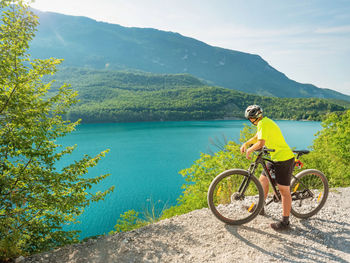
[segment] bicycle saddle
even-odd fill
[[[310,153],[310,151],[308,150],[294,150],[292,151],[298,155],[298,157],[302,155]]]

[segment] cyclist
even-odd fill
[[[290,190],[290,183],[294,162],[294,155],[292,151],[285,141],[280,129],[274,121],[264,116],[263,115],[263,111],[261,107],[257,105],[249,105],[245,111],[245,116],[253,125],[257,126],[257,134],[250,139],[241,146],[240,150],[242,154],[245,153],[247,159],[251,159],[251,153],[261,148],[265,145],[268,148],[276,150],[271,153],[271,158],[275,163],[275,165],[269,164],[267,165],[269,170],[274,169],[275,171],[275,175],[278,188],[281,194],[282,204],[282,212],[283,220],[276,223],[272,223],[271,226],[274,230],[286,230],[290,228],[289,218],[292,200]],[[269,191],[269,183],[264,172],[263,171],[259,179],[264,191],[265,201]],[[264,215],[264,208],[260,213]],[[253,145],[249,147],[252,143]]]

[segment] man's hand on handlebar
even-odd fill
[[[247,146],[245,142],[241,147],[240,149],[241,153],[241,154],[246,153],[246,157],[247,159],[251,159],[251,157],[250,156],[253,151],[251,149],[252,144],[248,146]]]
[[[247,148],[246,143],[244,143],[240,149],[242,154],[245,152],[246,153],[246,157],[247,159],[251,159],[250,155],[252,155],[250,154],[256,150],[261,149],[265,144],[265,140],[258,140],[256,143],[251,146],[252,147]]]
[[[240,147],[240,151],[242,155],[245,151],[246,153],[247,147],[245,143]]]
[[[253,152],[255,151],[251,149],[253,148],[251,147],[247,149],[246,152],[246,158],[250,160],[251,158],[251,156],[250,156],[252,152]]]

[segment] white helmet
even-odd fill
[[[250,118],[256,119],[262,116],[263,111],[261,107],[258,105],[251,105],[247,107],[245,111],[245,118],[249,119]]]

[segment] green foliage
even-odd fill
[[[187,74],[162,75],[158,74],[96,70],[68,68],[58,71],[58,84],[63,84],[62,80],[69,81],[79,93],[80,102],[71,108],[67,116],[71,120],[82,118],[84,122],[123,122],[146,121],[202,120],[209,119],[243,118],[243,113],[246,107],[251,104],[260,104],[268,116],[275,119],[296,119],[319,120],[327,113],[337,111],[344,111],[344,107],[327,100],[317,99],[273,98],[254,95],[223,88],[207,86],[197,79]]]
[[[77,241],[77,231],[62,231],[62,225],[76,222],[76,217],[81,214],[86,206],[93,202],[103,199],[113,188],[93,194],[86,191],[109,175],[102,175],[95,178],[82,178],[89,168],[95,166],[98,162],[108,151],[104,151],[92,158],[88,156],[65,167],[60,171],[55,168],[55,164],[65,155],[71,153],[77,146],[63,148],[55,142],[57,138],[64,136],[74,130],[78,122],[71,123],[62,119],[71,105],[77,102],[76,94],[67,84],[58,88],[55,93],[48,93],[53,82],[43,83],[42,76],[56,73],[56,67],[62,61],[54,58],[44,60],[36,59],[32,60],[27,52],[29,42],[33,39],[37,20],[25,1],[1,1],[0,50],[0,179],[0,260],[41,251]]]
[[[348,110],[341,114],[334,113],[329,115],[322,123],[323,128],[317,135],[317,137],[314,141],[312,148],[312,152],[304,157],[309,168],[313,167],[323,171],[328,178],[331,187],[344,187],[350,185],[350,172],[349,168],[350,160],[350,110]]]
[[[180,173],[188,183],[182,186],[183,190],[183,194],[178,199],[178,205],[165,210],[162,218],[167,218],[172,216],[189,212],[196,209],[200,209],[207,206],[207,191],[212,180],[219,174],[227,169],[238,168],[246,169],[249,167],[250,161],[245,158],[245,155],[240,154],[240,144],[235,142],[229,142],[229,143],[224,150],[219,151],[212,156],[207,154],[201,154],[200,159],[196,160],[190,168],[180,171]],[[245,126],[241,133],[240,141],[243,142],[255,135],[256,131],[255,127],[249,126]]]
[[[140,216],[145,223],[148,224],[154,223],[158,221],[160,221],[159,220],[167,206],[167,203],[165,203],[160,200],[158,200],[158,202],[153,201],[152,197],[151,199],[150,197],[147,201],[146,205],[143,210],[141,215]]]
[[[165,210],[166,204],[162,206],[161,205],[162,202],[159,200],[156,204],[150,197],[147,201],[147,204],[142,213],[137,212],[134,210],[130,210],[119,216],[122,218],[117,220],[117,224],[115,226],[115,231],[112,231],[108,234],[114,234],[120,232],[124,232],[139,228],[156,222],[160,220],[161,216]]]
[[[108,234],[113,234],[121,232],[125,232],[133,230],[139,228],[148,224],[146,221],[140,219],[139,216],[139,212],[137,212],[134,210],[130,210],[124,213],[125,214],[120,215],[120,219],[117,220],[117,224],[115,226],[115,231],[112,231]]]

